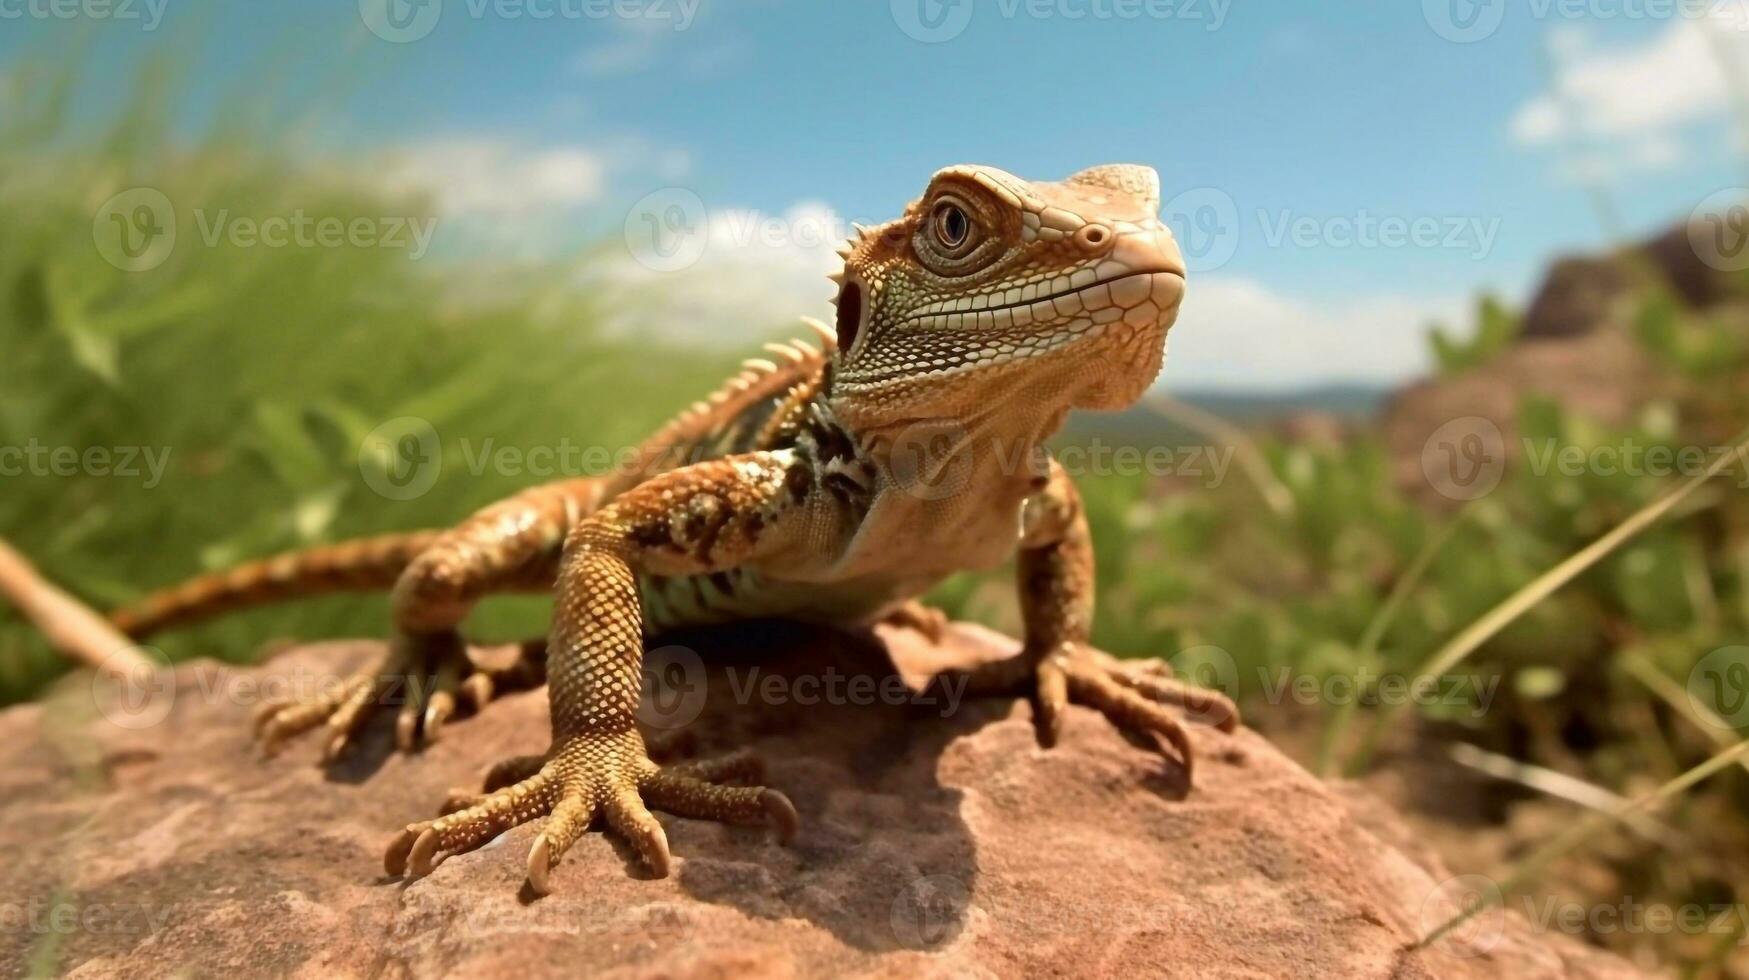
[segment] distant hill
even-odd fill
[[[1337,384],[1282,392],[1276,391],[1247,392],[1227,390],[1172,392],[1178,399],[1232,421],[1248,423],[1271,420],[1303,411],[1318,411],[1347,416],[1370,415],[1378,409],[1393,388],[1381,385]]]
[[[1393,389],[1383,385],[1338,384],[1286,391],[1252,391],[1220,390],[1173,392],[1173,397],[1228,421],[1245,426],[1265,425],[1302,412],[1316,412],[1347,417],[1373,416]],[[1084,442],[1095,439],[1114,445],[1174,445],[1205,442],[1207,437],[1192,433],[1142,404],[1119,413],[1071,413],[1061,439]]]

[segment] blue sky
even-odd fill
[[[1724,66],[1749,67],[1741,0],[1333,0],[1315,5],[1284,0],[606,0],[395,0],[385,21],[379,0],[209,5],[173,0],[61,0],[89,13],[71,21],[39,12],[50,0],[0,0],[0,62],[101,20],[92,74],[98,92],[126,81],[130,62],[167,43],[187,52],[188,130],[225,97],[263,87],[320,110],[312,150],[382,155],[382,173],[438,187],[461,228],[473,221],[507,249],[559,252],[564,243],[629,235],[640,199],[668,187],[696,194],[712,224],[704,258],[680,271],[627,266],[609,287],[651,286],[674,303],[633,326],[717,339],[769,334],[773,317],[822,310],[829,249],[796,227],[883,219],[916,194],[938,166],[972,160],[1047,180],[1100,161],[1146,162],[1160,170],[1169,219],[1200,256],[1165,378],[1169,385],[1283,388],[1334,380],[1397,381],[1423,368],[1421,333],[1429,316],[1466,317],[1475,293],[1491,289],[1522,303],[1549,255],[1607,242],[1591,190],[1602,187],[1632,236],[1686,216],[1701,198],[1745,181]],[[775,233],[751,235],[751,214],[776,218]],[[1418,241],[1383,240],[1388,228],[1417,229]],[[98,12],[122,1],[133,3],[134,18]]]

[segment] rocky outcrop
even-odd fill
[[[1692,242],[1689,225],[1679,224],[1623,253],[1599,256],[1570,256],[1555,261],[1525,312],[1521,335],[1528,340],[1583,336],[1611,323],[1621,315],[1620,301],[1628,297],[1640,282],[1655,278],[1691,308],[1707,308],[1726,300],[1730,294],[1728,278],[1701,258]]]
[[[554,895],[536,899],[522,889],[523,857],[537,828],[526,825],[410,884],[383,875],[381,850],[399,824],[429,814],[451,786],[471,783],[492,760],[545,747],[545,692],[509,695],[416,757],[393,755],[386,724],[333,770],[318,769],[313,739],[265,763],[251,753],[247,720],[261,698],[314,687],[381,649],[366,641],[297,648],[256,669],[185,663],[131,702],[106,683],[72,678],[49,700],[0,713],[0,825],[7,920],[0,932],[0,963],[75,976],[509,976],[906,976],[1151,975],[1194,977],[1627,977],[1626,963],[1498,911],[1426,949],[1413,944],[1469,892],[1433,859],[1392,844],[1409,836],[1385,806],[1349,787],[1333,791],[1253,733],[1194,728],[1195,786],[1171,757],[1125,740],[1094,712],[1074,709],[1055,750],[1037,748],[1024,703],[922,703],[910,692],[926,673],[1010,653],[1010,641],[975,627],[955,626],[939,646],[903,631],[876,640],[757,624],[673,643],[658,660],[693,670],[679,703],[701,754],[751,745],[769,761],[768,781],[793,797],[804,823],[797,841],[782,847],[765,832],[663,817],[678,867],[669,879],[651,880],[627,848],[590,834],[553,872]]]

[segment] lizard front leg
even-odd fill
[[[1238,709],[1221,693],[1187,684],[1173,676],[1169,665],[1158,659],[1118,660],[1088,646],[1094,603],[1095,571],[1091,537],[1076,487],[1062,466],[1053,460],[1043,486],[1026,501],[1022,515],[1021,546],[1017,562],[1019,598],[1026,630],[1022,654],[972,671],[967,689],[972,694],[1006,695],[1027,694],[1032,701],[1038,742],[1047,749],[1056,743],[1068,703],[1095,708],[1121,729],[1163,736],[1176,747],[1188,774],[1193,766],[1193,752],[1178,718],[1163,705],[1182,707],[1193,717],[1230,732],[1238,722]]]
[[[650,760],[634,721],[642,681],[643,627],[637,573],[669,575],[706,574],[734,567],[782,543],[804,497],[802,475],[789,452],[773,452],[731,457],[666,473],[632,489],[571,530],[561,560],[548,658],[553,743],[543,758],[513,760],[495,782],[514,781],[457,812],[410,826],[389,846],[384,865],[391,874],[426,875],[441,858],[475,849],[509,828],[544,814],[548,817],[528,856],[528,881],[535,892],[546,893],[550,866],[578,839],[597,815],[632,843],[655,875],[667,875],[671,861],[665,833],[648,808],[690,817],[738,823],[772,822],[785,840],[797,829],[796,811],[783,794],[761,787],[721,785],[721,780],[753,775],[745,758],[663,767]]]
[[[402,570],[392,593],[393,629],[388,655],[312,701],[270,704],[256,717],[257,735],[265,751],[272,752],[291,736],[321,725],[326,731],[323,759],[334,759],[349,745],[372,715],[398,691],[402,696],[396,729],[398,746],[405,751],[436,738],[444,722],[460,707],[477,710],[501,692],[538,685],[545,677],[539,649],[527,650],[512,668],[494,673],[473,667],[456,628],[479,600],[491,592],[546,589],[554,579],[559,551],[568,530],[597,505],[600,481],[582,478],[535,487],[482,509],[451,530],[437,533]]]

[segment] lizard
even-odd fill
[[[1157,378],[1184,293],[1186,267],[1170,229],[1159,219],[1159,176],[1148,166],[1117,164],[1086,168],[1060,181],[1029,181],[988,165],[947,166],[893,221],[856,230],[840,251],[834,325],[810,321],[817,337],[779,345],[657,431],[615,473],[543,484],[486,507],[453,527],[360,539],[259,560],[159,591],[111,617],[132,638],[256,603],[344,590],[389,590],[393,623],[386,657],[311,700],[267,704],[256,718],[256,736],[269,754],[298,733],[323,729],[325,762],[345,751],[374,713],[404,691],[395,725],[397,748],[412,751],[432,740],[459,710],[479,711],[504,691],[547,683],[552,728],[549,750],[493,765],[480,793],[454,795],[435,818],[406,824],[384,853],[387,873],[413,879],[525,822],[546,818],[527,855],[527,885],[545,895],[552,866],[597,818],[630,842],[655,877],[668,875],[673,857],[653,809],[688,818],[771,826],[786,843],[800,826],[796,808],[780,790],[751,784],[762,771],[750,753],[658,765],[635,722],[645,639],[669,628],[779,616],[843,626],[894,619],[931,629],[943,620],[917,599],[950,574],[1015,562],[1024,634],[1019,654],[958,674],[968,696],[1027,697],[1039,745],[1056,743],[1069,704],[1094,708],[1122,730],[1169,741],[1189,774],[1194,757],[1178,711],[1232,731],[1239,713],[1224,695],[1183,682],[1159,659],[1118,660],[1089,646],[1095,587],[1091,532],[1071,475],[1042,448],[1071,409],[1118,410],[1136,402]],[[475,668],[457,629],[475,604],[490,593],[549,591],[554,601],[550,634],[501,671]]]

